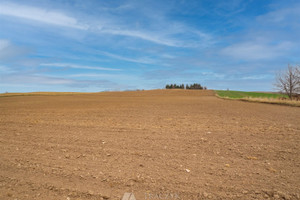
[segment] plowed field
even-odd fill
[[[96,199],[121,199],[125,192],[133,192],[137,200],[148,199],[300,199],[300,108],[220,99],[214,96],[214,91],[154,90],[152,91],[120,92],[108,92],[89,94],[68,94],[0,97],[0,199],[24,200],[39,199],[51,200]]]

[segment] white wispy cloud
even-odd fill
[[[1,15],[19,18],[23,20],[32,20],[40,23],[83,30],[96,34],[106,34],[110,35],[131,37],[137,39],[139,39],[162,45],[173,47],[196,47],[211,42],[211,36],[198,30],[195,30],[183,24],[171,22],[163,17],[160,17],[160,24],[163,24],[164,30],[152,27],[157,23],[156,18],[149,21],[149,27],[145,29],[136,28],[135,24],[128,24],[120,23],[121,19],[117,17],[110,18],[107,16],[98,18],[89,17],[89,20],[79,19],[77,15],[71,16],[62,11],[51,10],[43,8],[7,2],[0,2],[0,15]],[[189,38],[194,37],[193,41],[187,41],[182,38],[176,36],[176,34],[185,35]]]
[[[113,82],[109,80],[86,80],[88,79],[82,80],[78,80],[70,78],[65,77],[63,78],[44,75],[38,74],[28,74],[12,73],[14,74],[2,75],[0,73],[0,82],[1,86],[5,86],[8,88],[12,88],[11,90],[15,91],[19,91],[19,88],[29,87],[36,88],[40,88],[45,91],[50,90],[58,91],[52,88],[57,86],[65,88],[66,91],[74,90],[74,88],[76,92],[79,88],[92,88],[96,91],[107,90],[107,89],[118,90],[124,87],[128,87],[128,85],[123,85]],[[33,91],[37,91],[34,88]]]
[[[181,47],[182,45],[177,41],[166,37],[157,32],[155,33],[151,33],[146,31],[132,30],[127,30],[109,29],[103,29],[99,31],[102,33],[117,35],[132,37],[133,37],[149,41],[155,43],[163,45],[177,47]]]
[[[234,15],[242,12],[247,8],[247,4],[252,1],[233,0],[231,1],[217,1],[216,4],[215,8],[213,11],[214,14],[218,14],[218,15],[226,17]]]
[[[78,74],[73,74],[67,75],[67,77],[76,78],[102,78],[111,80],[112,79],[125,80],[129,80],[138,79],[136,78],[138,77],[129,75],[121,74],[105,74],[89,73],[80,73]]]
[[[61,12],[53,11],[41,8],[11,3],[4,2],[0,2],[0,15],[3,15],[15,17],[29,20],[33,20],[38,22],[50,24],[60,26],[85,30],[89,27],[85,26],[87,25],[79,24],[77,19],[69,16]]]
[[[60,78],[56,78],[45,76],[26,74],[15,73],[15,74],[6,75],[1,77],[0,83],[19,84],[21,83],[26,84],[30,83],[37,84],[45,84],[54,85],[69,84],[73,84],[74,82],[74,81],[70,79]]]
[[[299,22],[298,20],[300,16],[300,11],[299,13],[300,5],[299,3],[295,4],[289,4],[289,6],[283,8],[279,8],[265,14],[257,17],[257,21],[264,23],[275,23],[278,25],[286,25],[286,23],[297,22],[298,27],[299,26]],[[282,24],[277,24],[279,23],[284,23]]]
[[[132,37],[158,44],[173,47],[183,47],[190,48],[201,47],[205,47],[213,43],[213,37],[209,34],[203,32],[189,27],[183,24],[177,24],[172,26],[168,25],[168,21],[165,21],[165,26],[164,30],[138,30],[131,28],[125,27],[121,29],[114,28],[116,26],[108,27],[103,27],[99,28],[99,32],[101,33],[124,36]],[[187,38],[194,38],[191,40],[187,40]]]
[[[230,41],[230,45],[220,50],[221,54],[235,59],[239,59],[247,61],[257,61],[261,62],[262,60],[280,62],[290,60],[294,60],[290,58],[298,53],[299,49],[298,47],[300,41],[298,36],[300,33],[300,26],[299,22],[300,12],[299,13],[300,3],[282,4],[276,5],[276,3],[269,6],[269,11],[261,15],[256,16],[253,20],[249,21],[246,27],[245,31],[235,34],[232,41]]]
[[[262,74],[264,75],[257,75],[245,76],[240,79],[244,80],[257,80],[262,79],[273,78],[273,76],[266,74]]]
[[[6,60],[9,59],[15,59],[23,55],[27,54],[30,50],[27,48],[19,46],[12,44],[9,40],[1,39],[0,40],[0,61]]]
[[[6,48],[10,46],[10,42],[7,40],[0,40],[0,51],[1,51]]]
[[[2,65],[0,65],[0,73],[2,74],[6,74],[15,72],[15,71],[6,66]]]
[[[255,42],[243,42],[231,45],[221,50],[221,54],[223,55],[232,57],[237,59],[248,60],[273,59],[286,54],[286,52],[290,50],[293,46],[293,44],[289,42],[283,42],[279,44],[275,45],[269,44],[263,44],[253,41]]]
[[[145,57],[139,58],[131,58],[110,53],[102,51],[98,51],[99,54],[107,56],[113,58],[120,60],[131,62],[138,63],[149,64],[153,64],[157,62],[153,59]]]
[[[68,63],[44,63],[40,64],[41,66],[54,67],[55,67],[72,68],[77,69],[81,69],[98,70],[115,71],[120,71],[120,69],[113,68],[99,67],[92,66],[80,65]]]

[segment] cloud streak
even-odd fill
[[[187,45],[179,44],[181,43],[175,40],[172,40],[161,35],[158,32],[154,33],[150,33],[145,31],[133,30],[126,30],[108,29],[104,29],[99,31],[102,33],[111,34],[116,35],[132,37],[137,38],[148,41],[158,44],[163,45],[174,47],[178,47],[189,46],[186,44]]]
[[[9,75],[1,76],[0,74],[0,84],[5,84],[9,83],[11,85],[18,85],[22,84],[29,85],[50,86],[66,86],[70,88],[82,88],[93,87],[97,87],[100,89],[107,89],[114,85],[117,89],[120,85],[111,81],[103,79],[101,80],[79,80],[68,78],[53,77],[49,76],[33,74],[22,74],[14,73]]]
[[[14,59],[14,60],[29,53],[30,50],[28,48],[17,46],[13,44],[8,40],[2,40],[0,38],[0,61],[11,60],[9,59]]]
[[[55,11],[51,11],[37,7],[27,6],[16,4],[10,3],[0,2],[0,15],[15,17],[23,19],[37,21],[37,22],[66,27],[79,29],[86,30],[88,27],[85,25],[79,24],[77,20],[74,18],[66,15],[66,14],[59,12]]]
[[[114,54],[102,51],[99,51],[98,53],[105,56],[113,58],[120,60],[131,62],[137,63],[148,64],[152,64],[156,63],[156,60],[149,58],[145,57],[139,58],[131,58],[127,57]]]
[[[99,70],[103,71],[101,70],[110,71],[120,71],[120,69],[112,68],[100,67],[90,66],[82,65],[67,63],[44,63],[40,64],[40,66],[53,67],[69,68],[80,69],[95,70]]]
[[[79,22],[78,18],[66,14],[62,12],[36,7],[4,2],[0,2],[0,15],[18,18],[24,20],[28,20],[35,21],[40,23],[69,28],[84,30],[96,34],[104,34],[114,36],[124,36],[139,39],[157,44],[173,47],[179,47],[192,48],[196,47],[201,43],[195,44],[195,41],[190,41],[188,42],[181,40],[177,37],[172,37],[173,34],[183,34],[187,37],[193,37],[196,41],[200,40],[202,45],[206,41],[211,41],[211,36],[208,34],[191,28],[182,24],[178,23],[170,25],[168,20],[161,17],[161,23],[165,26],[163,30],[159,29],[151,29],[145,30],[137,28],[130,24],[125,25],[120,23],[118,19],[103,17],[99,25],[99,19],[95,19],[88,21],[83,21]],[[154,24],[156,21],[149,21],[150,24]]]
[[[261,44],[257,42],[242,42],[244,43],[240,43],[232,45],[221,50],[221,54],[225,55],[226,56],[230,56],[237,59],[248,60],[255,60],[272,59],[276,58],[285,54],[289,49],[293,47],[292,43],[288,42],[283,42],[279,44],[275,45]]]

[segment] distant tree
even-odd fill
[[[294,94],[295,95],[296,95],[300,93],[300,69],[299,65],[298,67],[291,66],[289,65],[287,69],[284,71],[277,74],[274,86],[281,92],[285,93],[291,100]]]
[[[205,89],[206,90],[207,88],[200,85],[202,84],[195,83],[193,84],[189,84],[191,85],[185,84],[187,85],[181,84],[180,85],[174,84],[168,84],[164,87],[167,89],[196,89],[201,90]]]
[[[194,83],[193,85],[192,83],[189,87],[189,89],[198,89],[202,90],[203,88],[200,84]]]

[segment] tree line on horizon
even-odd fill
[[[195,83],[193,84],[188,85],[190,84],[183,85],[185,84],[178,85],[176,84],[168,84],[164,87],[167,89],[195,89],[200,90],[204,90],[208,89],[206,87],[201,85],[202,84]]]

